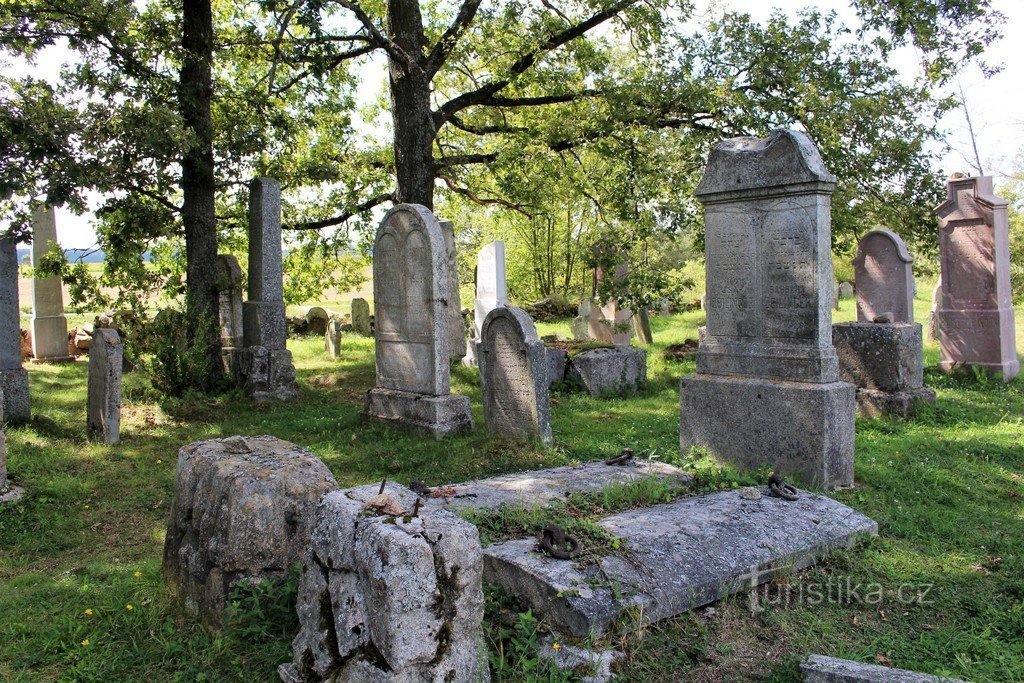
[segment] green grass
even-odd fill
[[[373,383],[372,341],[346,334],[342,360],[327,360],[319,338],[291,342],[302,386],[298,401],[261,408],[238,394],[212,400],[158,401],[141,375],[126,376],[122,443],[110,447],[85,438],[85,363],[30,367],[34,421],[7,431],[10,476],[29,491],[23,504],[0,511],[0,680],[190,681],[275,680],[274,666],[290,658],[290,621],[278,612],[243,607],[234,627],[215,638],[176,613],[159,571],[178,448],[193,440],[235,434],[272,434],[305,446],[325,461],[343,486],[388,479],[437,485],[506,472],[609,457],[627,446],[669,461],[678,457],[678,378],[695,370],[693,361],[663,361],[660,349],[695,335],[704,315],[699,311],[652,319],[656,343],[649,357],[650,386],[639,398],[598,400],[570,392],[553,394],[554,447],[490,439],[484,431],[477,371],[455,366],[452,389],[471,397],[477,428],[470,434],[435,443],[359,421],[362,395]],[[598,643],[623,650],[623,680],[797,680],[797,661],[806,652],[829,654],[980,681],[1024,680],[1024,381],[1004,383],[947,377],[929,369],[925,381],[938,393],[938,405],[915,422],[857,421],[856,487],[835,496],[879,521],[880,536],[813,569],[778,581],[761,593],[762,610],[752,615],[745,596],[653,625],[625,619]],[[519,646],[545,629],[491,596],[488,601],[488,630],[498,681],[549,675]],[[852,584],[878,584],[884,592],[881,605],[851,599],[816,605],[775,598],[848,578]],[[664,492],[613,490],[592,506],[627,507]],[[897,592],[902,584],[929,585],[928,604],[900,604]],[[570,332],[565,322],[538,325],[541,334]],[[853,318],[853,301],[845,301],[836,321]],[[938,349],[927,343],[926,364],[934,367]],[[929,302],[919,299],[917,316],[923,322]],[[1018,342],[1024,341],[1024,315],[1018,313]]]

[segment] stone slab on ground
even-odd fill
[[[734,593],[745,591],[778,575],[812,566],[830,550],[850,547],[859,536],[877,534],[877,524],[864,515],[829,498],[801,491],[798,500],[792,502],[769,496],[766,486],[758,500],[745,499],[735,490],[685,498],[666,504],[619,513],[602,519],[598,524],[625,541],[626,555],[601,557],[599,563],[582,570],[575,562],[550,559],[534,552],[534,538],[510,541],[485,548],[485,581],[496,582],[514,594],[538,616],[546,619],[556,631],[580,637],[603,631],[624,609],[638,609],[646,622],[653,622],[702,606]]]
[[[583,352],[570,360],[568,371],[568,376],[575,381],[593,397],[629,396],[635,394],[646,385],[647,379],[646,352],[627,346],[617,346],[613,348],[598,348]]]
[[[860,416],[873,418],[885,416],[894,416],[903,419],[911,419],[916,416],[918,407],[921,403],[936,404],[936,395],[934,391],[926,387],[893,392],[868,389],[857,389],[856,395],[857,411]]]
[[[504,475],[447,486],[435,487],[434,491],[452,494],[440,496],[426,495],[423,509],[439,508],[454,511],[466,509],[494,509],[504,505],[526,507],[541,506],[564,498],[567,493],[597,492],[615,484],[622,484],[648,477],[671,479],[685,485],[691,477],[679,468],[655,461],[635,460],[633,465],[619,466],[606,465],[603,461],[590,462],[576,466],[566,466]],[[347,489],[351,497],[365,501],[378,494],[379,484],[375,483]],[[415,498],[402,499],[400,486],[392,489],[390,482],[386,489],[404,507],[411,510]]]
[[[819,655],[808,655],[801,664],[804,683],[965,683],[960,680],[874,665]]]

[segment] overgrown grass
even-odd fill
[[[660,349],[696,335],[702,312],[652,318],[656,343],[649,356],[650,387],[638,398],[597,400],[576,393],[553,394],[554,447],[490,439],[484,431],[476,370],[454,367],[453,390],[471,397],[478,426],[472,433],[441,442],[423,440],[359,420],[362,397],[374,380],[371,340],[346,335],[342,360],[327,360],[320,338],[292,342],[302,388],[295,403],[260,407],[240,395],[159,402],[140,375],[126,376],[122,443],[112,446],[90,442],[85,435],[85,363],[30,367],[34,419],[28,426],[7,429],[10,476],[29,491],[23,504],[0,511],[0,680],[191,681],[274,681],[274,666],[290,657],[289,627],[276,607],[279,595],[242,603],[241,618],[220,637],[211,636],[176,613],[159,572],[178,448],[192,440],[237,434],[271,434],[302,444],[324,460],[344,486],[388,479],[436,485],[507,472],[610,457],[626,446],[669,461],[678,457],[678,378],[695,370],[693,360],[664,361]],[[797,662],[806,651],[830,654],[981,681],[1024,681],[1024,384],[952,377],[928,370],[925,381],[938,392],[938,406],[913,422],[858,420],[856,487],[835,496],[879,521],[881,536],[814,569],[777,582],[761,597],[761,610],[752,615],[745,597],[651,626],[626,619],[596,645],[616,646],[626,654],[619,670],[625,680],[797,680]],[[492,597],[487,604],[496,680],[546,680],[555,674],[530,659],[522,645],[545,630]],[[851,597],[815,605],[802,601],[771,601],[775,595],[847,580],[882,585],[884,599],[879,605]],[[611,490],[602,501],[589,501],[588,515],[645,501],[652,492]],[[743,478],[708,468],[699,479],[708,489],[744,484]],[[899,602],[897,592],[903,584],[930,585],[926,604]],[[539,325],[541,334],[570,333],[566,322]],[[836,320],[853,318],[853,301],[845,301]],[[938,350],[928,342],[925,363],[934,367]],[[929,303],[920,299],[917,318],[922,322]]]

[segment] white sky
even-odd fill
[[[1002,72],[986,80],[976,66],[964,71],[960,79],[972,118],[982,164],[987,174],[995,175],[997,185],[1001,177],[1010,172],[1014,157],[1024,153],[1024,47],[1024,0],[992,0],[993,7],[1007,16],[1003,26],[1004,38],[990,48],[984,58],[989,64],[1003,64]],[[851,16],[847,0],[712,0],[707,11],[718,14],[723,7],[749,13],[756,19],[766,19],[776,7],[790,14],[801,8],[815,5],[823,9],[836,9],[844,19]],[[942,159],[942,172],[947,175],[955,171],[971,172],[972,164],[966,160],[973,157],[965,120],[962,111],[956,109],[942,121],[951,150]],[[87,248],[95,245],[95,234],[91,227],[92,215],[77,216],[65,209],[57,209],[58,239],[64,248]],[[53,49],[43,54],[33,70],[39,73],[56,73],[56,63],[64,56]],[[916,66],[909,53],[906,57],[906,68],[912,73]]]

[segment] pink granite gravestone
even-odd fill
[[[941,300],[936,315],[941,353],[940,368],[947,373],[965,365],[981,368],[1008,381],[1017,375],[1020,367],[1015,350],[1014,314],[1011,302],[1007,202],[993,194],[991,176],[966,177],[956,174],[947,183],[948,199],[936,208],[940,227],[941,278],[942,287]]]
[[[913,306],[914,284],[911,264],[913,260],[904,242],[897,234],[885,229],[869,231],[859,242],[856,257],[852,263],[855,267],[856,295],[858,322],[874,322],[877,317],[891,312],[890,323],[913,323]]]

